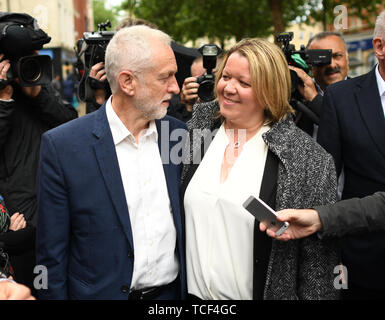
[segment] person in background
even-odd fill
[[[184,81],[180,95],[175,96],[171,104],[169,109],[168,114],[177,118],[187,123],[191,119],[193,106],[196,102],[197,103],[201,102],[198,96],[198,89],[200,85],[197,81],[197,78],[202,76],[206,73],[206,69],[203,66],[203,57],[199,55],[193,62],[191,66],[191,77],[187,77]],[[221,56],[217,60],[217,65],[219,65],[221,60]],[[217,69],[213,69],[214,76]]]
[[[74,96],[76,93],[76,86],[75,77],[69,72],[67,72],[67,74],[66,78],[63,82],[63,95],[65,100],[70,104],[72,104],[74,100]]]
[[[31,225],[27,225],[24,215],[18,212],[11,214],[9,214],[8,210],[5,203],[4,199],[0,194],[0,248],[4,249],[6,253],[11,255],[11,257],[20,255],[33,249],[34,244],[34,240],[32,241],[34,233],[34,229]],[[16,271],[19,272],[19,269]]]
[[[338,174],[344,172],[345,180],[342,192],[342,199],[360,198],[385,190],[385,44],[385,10],[377,17],[373,37],[373,49],[378,61],[377,65],[369,72],[361,76],[329,85],[323,98],[323,103],[317,141],[328,152],[333,156]],[[385,267],[385,232],[371,232],[370,234],[360,235],[350,235],[341,239],[342,261],[349,271],[349,288],[343,291],[343,299],[358,299],[370,297],[374,299],[385,298],[385,275],[383,271]]]
[[[302,70],[293,66],[288,66],[291,70],[295,71],[303,83],[298,85],[298,89],[304,100],[307,107],[320,119],[322,112],[322,105],[324,92],[329,85],[347,79],[347,75],[349,68],[349,58],[344,39],[339,33],[326,31],[317,34],[310,39],[307,45],[307,49],[312,50],[321,49],[323,50],[328,49],[332,50],[332,59],[330,65],[320,66],[315,66],[311,67],[313,79]],[[318,130],[319,123],[314,123],[306,114],[299,112],[296,117],[295,121],[300,128],[316,139]]]
[[[262,232],[266,231],[268,235],[279,240],[286,241],[306,237],[318,232],[321,237],[341,237],[350,234],[361,234],[385,230],[385,192],[377,192],[375,194],[361,198],[354,198],[340,201],[334,204],[322,206],[317,206],[312,209],[285,209],[278,212],[278,220],[290,222],[290,226],[282,235],[277,237],[275,233],[271,230],[267,229],[263,222],[259,225]]]
[[[0,40],[0,46],[4,52],[0,53],[0,81],[2,85],[0,91],[0,192],[10,213],[21,212],[24,216],[27,227],[17,232],[26,236],[25,242],[26,246],[23,254],[10,254],[10,259],[15,270],[15,280],[19,283],[26,285],[33,291],[33,270],[36,264],[34,248],[35,234],[35,225],[37,213],[36,177],[40,148],[41,135],[46,131],[77,117],[77,112],[71,105],[63,101],[59,93],[53,88],[51,83],[28,86],[21,85],[20,79],[8,79],[8,70],[14,66],[15,60],[10,61],[7,57],[15,59],[19,56],[37,55],[43,44],[35,44],[13,41],[23,34],[25,39],[31,39],[30,33],[34,31],[45,44],[51,40],[38,26],[37,21],[31,18],[36,29],[28,29],[15,23],[12,28],[1,30],[7,35]],[[8,41],[13,46],[6,46],[3,41]],[[17,17],[18,13],[12,13]],[[30,52],[32,46],[33,52]]]

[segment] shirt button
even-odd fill
[[[123,285],[121,288],[121,292],[124,293],[128,293],[129,291],[129,287],[127,285]]]
[[[257,258],[255,261],[255,264],[258,264],[259,262],[259,260]]]

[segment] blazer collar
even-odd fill
[[[94,147],[95,155],[112,203],[115,211],[120,221],[123,230],[132,249],[134,249],[131,226],[125,194],[118,161],[114,144],[110,128],[108,122],[105,108],[105,104],[95,112],[95,119],[93,133],[97,140],[93,147]]]
[[[374,143],[384,158],[385,162],[385,119],[380,97],[379,95],[379,91],[375,74],[375,67],[373,70],[368,73],[361,82],[357,82],[357,88],[354,92],[360,114],[367,129]]]

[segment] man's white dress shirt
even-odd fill
[[[176,254],[176,231],[173,220],[165,176],[158,146],[158,134],[154,120],[150,122],[149,127],[140,134],[139,142],[137,144],[135,138],[125,126],[114,111],[112,106],[110,97],[107,102],[106,107],[107,117],[112,134],[118,160],[128,208],[134,244],[134,268],[131,285],[131,289],[135,290],[168,284],[177,277],[179,268],[178,260]]]

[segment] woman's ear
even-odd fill
[[[129,96],[133,96],[137,85],[137,81],[133,73],[129,70],[125,70],[121,72],[120,72],[117,78],[120,89],[122,91],[127,95]]]

